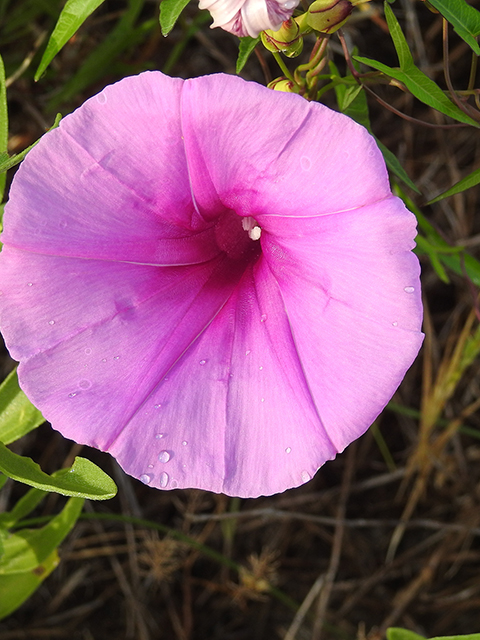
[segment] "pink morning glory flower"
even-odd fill
[[[257,37],[264,29],[278,30],[283,22],[290,18],[300,0],[200,0],[199,8],[210,12],[214,20],[211,28],[219,27],[241,37],[246,36]]]
[[[233,76],[215,75],[184,81],[151,71],[107,87],[66,118],[29,153],[15,177],[5,212],[4,247],[0,257],[0,326],[12,356],[19,361],[20,386],[57,430],[67,437],[111,453],[127,472],[150,486],[166,489],[196,487],[239,496],[267,495],[300,485],[368,428],[394,393],[422,343],[419,263],[413,252],[416,219],[391,192],[383,159],[371,135],[349,118],[293,94],[280,94]]]

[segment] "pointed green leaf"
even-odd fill
[[[260,36],[254,38],[247,36],[240,38],[239,49],[236,65],[236,73],[239,74],[244,67],[249,57],[253,51],[260,40]]]
[[[438,10],[447,20],[451,24],[457,33],[472,49],[478,55],[480,55],[480,48],[475,38],[480,34],[480,12],[465,0],[429,0],[430,4]]]
[[[116,486],[112,479],[91,461],[80,457],[75,458],[73,466],[69,469],[63,469],[51,475],[44,473],[32,459],[17,455],[0,443],[0,471],[11,478],[44,491],[52,491],[65,495],[100,500],[111,499],[116,493]]]
[[[169,34],[175,25],[180,15],[190,0],[162,0],[160,4],[160,24],[162,33],[165,37]]]
[[[7,377],[0,387],[0,442],[8,444],[17,440],[37,427],[45,421],[41,413],[37,408],[33,406],[19,386],[16,370],[14,370]]]
[[[6,617],[12,613],[25,602],[48,576],[59,565],[59,558],[56,548],[44,561],[31,570],[23,573],[0,575],[0,620]]]
[[[456,194],[464,191],[480,183],[480,167],[470,174],[462,179],[446,191],[437,196],[425,204],[429,205],[435,203],[445,198]]]
[[[37,529],[22,529],[11,534],[3,540],[4,553],[0,559],[0,575],[20,573],[33,570],[47,558],[60,544],[77,521],[85,501],[80,498],[70,498],[61,512],[57,515],[44,527]]]
[[[408,67],[408,72],[397,68],[392,68],[382,63],[375,60],[359,56],[355,56],[355,60],[372,67],[382,72],[389,77],[393,78],[404,84],[411,93],[425,104],[458,121],[479,128],[480,124],[476,122],[466,114],[453,103],[448,98],[438,85],[415,66]]]
[[[393,41],[399,61],[400,67],[403,71],[407,67],[414,64],[412,55],[406,39],[394,14],[387,2],[385,2],[384,7],[385,15],[389,29],[390,35]]]
[[[99,7],[105,0],[67,0],[58,20],[54,30],[50,37],[35,76],[37,82],[55,56],[75,33],[91,13]]]
[[[383,155],[388,168],[394,175],[407,185],[414,191],[419,194],[422,194],[410,178],[405,170],[393,152],[390,151],[379,139],[375,137],[378,145]]]

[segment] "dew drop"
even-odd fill
[[[85,350],[85,354],[87,355],[91,355],[92,351],[92,349],[90,348],[86,348]]]
[[[301,167],[304,171],[309,171],[311,167],[311,161],[309,157],[303,156],[300,161]]]
[[[148,467],[150,469],[154,468],[153,467],[153,464],[149,464]]]
[[[306,471],[302,471],[301,475],[302,481],[303,482],[307,482],[311,479],[311,475]]]
[[[79,381],[79,387],[83,389],[89,389],[92,385],[91,381],[87,379],[83,379]]]
[[[96,99],[99,104],[104,104],[107,102],[107,98],[105,94],[103,92],[98,94],[97,93]]]
[[[267,314],[262,314],[260,320],[261,322],[265,322],[267,319]]]
[[[169,477],[167,473],[166,472],[162,472],[159,479],[159,484],[161,488],[165,488],[167,486],[169,479]]]
[[[151,481],[152,479],[152,475],[150,474],[142,474],[140,477],[140,481],[143,483],[148,485]]]
[[[177,481],[173,479],[171,482],[171,487],[174,489],[178,487],[178,483]]]
[[[118,361],[120,358],[120,356],[117,356],[113,357],[113,360]]]
[[[247,357],[251,352],[251,350],[247,350],[245,354]]]
[[[183,442],[182,440],[182,445],[185,446],[187,446],[188,443],[185,439]]]
[[[68,396],[70,398],[72,398],[78,395],[77,394],[76,392],[71,392],[73,393],[69,393]]]
[[[206,360],[202,359],[203,360],[200,360],[199,364],[203,366],[204,365],[206,364]]]
[[[165,436],[164,435],[163,433],[159,433],[155,435],[156,439],[161,439]]]
[[[261,398],[261,401],[262,403],[265,402],[265,398]]]
[[[415,292],[415,288],[411,286],[408,286],[404,288],[404,290],[405,292],[410,294]]]
[[[155,403],[154,408],[157,409],[161,408],[162,405],[160,404],[156,404]]]
[[[292,448],[288,447],[285,449],[285,453],[289,454],[290,452],[291,454],[291,449]]]
[[[162,450],[158,456],[158,460],[163,463],[167,463],[170,459],[171,457],[169,452],[165,450]]]
[[[48,324],[52,326],[56,323],[55,322],[54,320],[50,320]]]
[[[398,326],[398,322],[396,321],[394,322],[392,322],[392,326],[396,327]]]
[[[102,363],[106,363],[107,361],[106,357],[105,359],[104,357],[101,361]]]
[[[263,366],[259,366],[259,369],[260,371],[263,370]]]
[[[30,287],[34,285],[32,284],[34,283],[31,282],[27,283],[27,287],[28,285]]]

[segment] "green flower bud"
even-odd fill
[[[353,6],[351,0],[317,0],[309,6],[307,17],[307,23],[315,30],[324,33],[332,33],[341,27],[346,21],[352,12]]]
[[[303,48],[303,41],[299,26],[292,18],[284,22],[278,31],[266,30],[261,33],[261,40],[266,49],[272,52],[282,52],[288,57],[292,58],[298,56],[301,52]]]
[[[268,88],[279,91],[291,93],[298,93],[299,87],[288,79],[284,77],[279,77],[270,82],[267,86]]]

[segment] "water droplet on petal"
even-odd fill
[[[404,288],[404,290],[405,292],[410,294],[415,292],[415,288],[412,286],[408,286]]]
[[[169,477],[167,473],[166,472],[162,472],[159,479],[159,484],[161,488],[165,488],[167,486],[169,479]]]
[[[259,366],[259,370],[263,370],[263,366]]]
[[[107,98],[105,94],[103,92],[98,94],[97,93],[96,99],[99,104],[104,104],[107,102]]]
[[[261,398],[261,399],[262,404],[265,400],[265,398]]]
[[[251,350],[247,350],[245,354],[247,357],[251,352]]]
[[[158,460],[163,463],[167,463],[170,459],[171,457],[169,452],[165,450],[162,450],[158,456]]]
[[[106,363],[107,361],[106,357],[105,359],[104,357],[101,361],[102,363]]]
[[[80,388],[85,389],[89,389],[92,385],[91,381],[87,379],[83,379],[78,383]]]
[[[115,356],[113,359],[113,360],[118,361],[120,358],[120,356]]]
[[[85,350],[85,354],[87,355],[91,355],[92,351],[92,349],[90,348],[86,348]]]
[[[69,393],[68,396],[70,398],[72,398],[78,395],[77,394],[76,392],[71,392],[73,393]]]
[[[393,324],[392,325],[395,327],[399,326],[398,325],[398,322],[396,321],[391,323]]]
[[[28,285],[30,287],[34,285],[32,284],[34,283],[31,282],[27,283],[27,287]]]
[[[309,157],[303,156],[300,161],[301,167],[304,171],[309,171],[311,167],[311,161]]]
[[[290,452],[291,454],[291,447],[287,447],[285,450],[285,453],[289,454]]]
[[[294,0],[286,0],[288,1],[283,4],[283,8],[286,10],[290,10],[295,8],[297,4],[298,3]]]
[[[157,409],[161,408],[162,405],[160,404],[156,404],[154,405],[155,409]]]
[[[50,320],[48,324],[50,325],[54,325],[55,323],[55,321],[54,320]]]
[[[164,434],[163,433],[159,433],[155,435],[156,439],[160,439],[164,437]]]
[[[172,479],[171,483],[171,487],[174,489],[178,487],[178,482],[176,480]]]
[[[200,360],[199,364],[203,366],[204,365],[206,364],[206,360],[202,359],[203,360]]]
[[[153,464],[149,464],[148,467],[150,469],[154,468],[153,467]]]
[[[311,478],[311,476],[307,471],[303,470],[301,474],[302,482],[308,482]]]
[[[187,446],[188,442],[184,440],[183,442],[182,440],[182,445],[185,446]]]
[[[140,477],[140,481],[143,483],[148,485],[151,481],[152,479],[152,475],[148,474],[142,474]]]
[[[262,314],[260,320],[261,322],[265,322],[267,319],[267,314]]]

